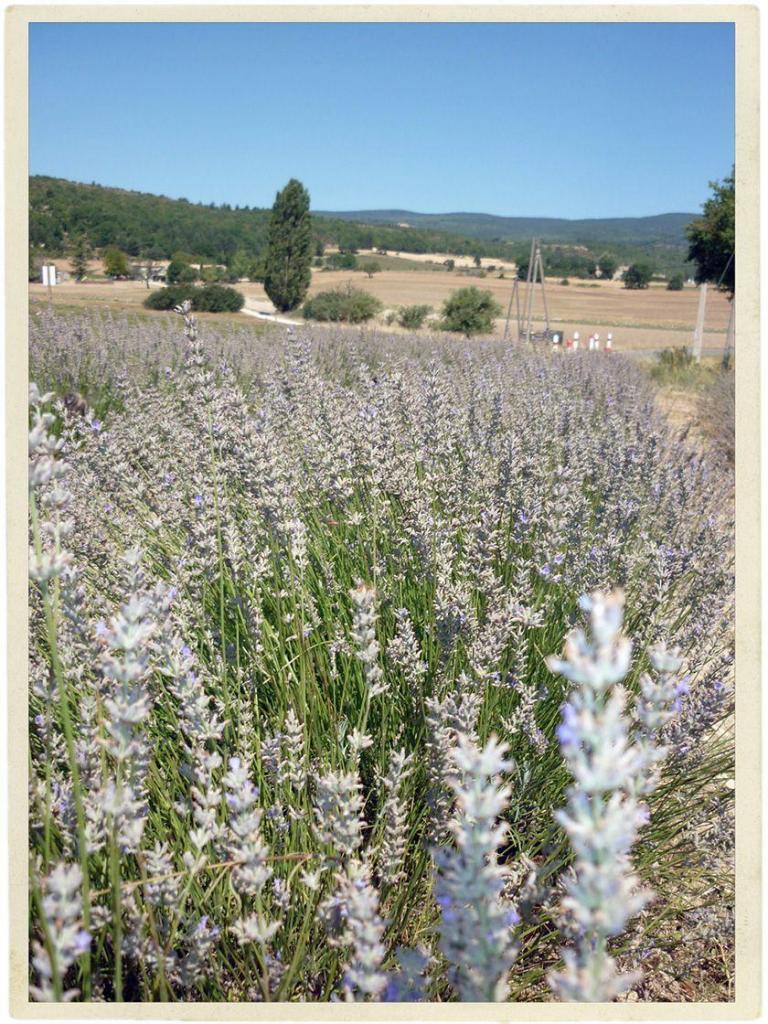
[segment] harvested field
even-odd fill
[[[692,287],[679,292],[667,291],[663,285],[655,285],[645,291],[626,290],[619,281],[592,283],[598,286],[579,286],[588,283],[572,281],[568,287],[549,279],[546,284],[551,323],[563,328],[567,335],[578,329],[583,338],[596,330],[603,337],[611,329],[616,350],[657,350],[670,346],[690,345],[697,315],[698,292]],[[385,270],[370,278],[360,271],[314,271],[309,295],[350,283],[378,297],[388,309],[402,305],[426,303],[439,310],[444,300],[457,288],[473,285],[491,292],[506,311],[513,285],[510,276],[503,279],[490,275],[484,278],[431,270]],[[53,290],[53,305],[94,305],[119,310],[140,308],[148,292],[142,282],[123,281],[111,283],[84,283],[64,282]],[[724,294],[709,290],[704,348],[712,352],[722,350],[731,306]],[[236,285],[246,296],[246,308],[269,309],[269,301],[261,284],[245,282]],[[41,284],[31,284],[30,297],[41,302],[47,300],[47,289]],[[541,299],[537,291],[533,315],[539,319],[543,314]],[[497,322],[497,334],[503,334],[504,318]],[[246,315],[238,314],[237,319],[244,320]]]

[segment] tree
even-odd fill
[[[667,284],[667,290],[670,290],[674,291],[683,290],[684,284],[684,279],[682,273],[677,273],[670,277]]]
[[[530,256],[523,256],[517,262],[517,276],[518,280],[527,280],[530,262]]]
[[[169,284],[193,283],[198,277],[198,272],[191,264],[176,257],[169,264],[166,271],[166,279]]]
[[[156,266],[152,257],[148,255],[140,255],[142,262],[134,264],[132,268],[134,276],[139,280],[144,281],[147,289],[149,289],[151,280],[156,270]]]
[[[370,260],[360,264],[360,269],[367,274],[368,278],[373,278],[373,275],[381,271],[381,266],[379,262],[374,260]]]
[[[299,180],[291,179],[282,191],[278,193],[273,207],[269,228],[264,283],[265,291],[277,310],[285,312],[295,309],[305,297],[311,281],[311,263],[313,247],[310,214],[310,196]]]
[[[102,255],[106,275],[113,278],[126,277],[129,275],[129,269],[126,254],[117,248],[112,246],[104,250]]]
[[[234,280],[249,276],[249,269],[252,261],[248,254],[244,250],[239,249],[230,256],[228,262],[228,269],[230,273],[230,277]]]
[[[599,263],[601,278],[612,280],[618,268],[617,260],[612,256],[608,254],[603,254],[599,259]]]
[[[703,204],[703,216],[687,226],[686,231],[689,242],[688,259],[696,264],[695,279],[697,283],[712,282],[732,296],[735,288],[735,180],[733,169],[730,175],[721,182],[709,182],[714,195]]]
[[[265,262],[264,258],[252,260],[248,268],[247,276],[251,282],[263,282],[266,271]]]
[[[652,275],[652,269],[648,264],[642,263],[633,264],[624,272],[622,280],[626,289],[635,290],[648,288]]]
[[[41,272],[41,265],[39,259],[34,250],[33,246],[30,246],[29,251],[28,274],[28,280],[31,282],[40,280]]]
[[[501,308],[490,293],[472,286],[455,290],[444,303],[440,325],[443,330],[462,333],[467,337],[480,333],[490,333],[493,328],[493,318],[502,314]]]
[[[79,282],[86,276],[88,269],[88,262],[91,252],[87,239],[85,235],[81,235],[74,241],[70,263],[75,280]]]
[[[474,257],[474,263],[475,267],[480,268],[482,264],[481,256],[476,254]]]

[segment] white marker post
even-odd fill
[[[595,350],[598,351],[600,350],[599,338],[600,338],[599,334],[595,334]]]
[[[574,332],[573,339],[573,345],[574,351],[578,351],[579,347],[579,336],[580,338],[579,332]]]
[[[606,351],[612,351],[612,342],[613,338],[612,333],[608,333],[606,341]]]
[[[48,286],[49,303],[52,299],[52,287],[57,284],[56,275],[56,269],[55,265],[42,265],[42,283]]]

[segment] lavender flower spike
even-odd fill
[[[630,919],[641,910],[651,895],[640,888],[628,858],[638,830],[648,813],[633,795],[633,781],[645,762],[641,749],[629,743],[624,690],[617,685],[608,694],[608,688],[625,676],[630,663],[631,643],[620,634],[624,596],[618,592],[607,596],[597,593],[581,600],[581,607],[591,615],[591,639],[581,630],[574,631],[566,642],[566,660],[548,659],[549,667],[577,683],[564,708],[558,735],[561,750],[575,781],[567,790],[568,804],[555,816],[568,835],[576,856],[573,874],[566,880],[562,911],[570,929],[577,933],[576,950],[563,950],[564,972],[549,974],[548,982],[556,995],[567,1001],[608,1002],[637,982],[637,974],[620,975],[607,951],[608,939],[621,933]]]
[[[388,687],[378,660],[380,647],[376,638],[375,627],[378,616],[376,609],[376,591],[362,583],[350,591],[353,606],[353,634],[358,658],[363,664],[368,691],[371,698],[386,692]]]
[[[350,861],[346,875],[341,878],[340,894],[346,908],[346,928],[344,941],[352,947],[352,955],[346,966],[343,983],[347,1001],[379,1000],[387,985],[387,976],[380,970],[386,951],[383,941],[385,925],[378,912],[378,894],[371,884],[367,867],[358,861]]]
[[[61,982],[69,967],[90,947],[91,937],[82,927],[83,910],[81,897],[82,873],[78,865],[59,863],[43,881],[42,908],[54,958],[53,964],[47,947],[36,940],[33,944],[33,965],[38,975],[39,983],[30,987],[30,994],[35,1001],[56,1002],[55,977]],[[73,1001],[79,994],[79,990],[63,991],[58,998],[66,1002]]]
[[[435,888],[436,900],[441,909],[440,949],[449,962],[448,978],[463,1002],[503,1001],[507,995],[507,975],[518,953],[511,929],[517,919],[513,908],[502,896],[506,870],[498,864],[496,852],[506,833],[506,825],[496,822],[508,804],[510,789],[498,786],[498,776],[512,766],[502,758],[507,746],[491,738],[481,751],[465,734],[460,734],[453,757],[458,769],[458,778],[449,780],[456,797],[456,814],[449,827],[456,841],[456,848],[438,848],[434,854],[438,872]]]

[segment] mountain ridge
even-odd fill
[[[519,241],[534,235],[548,241],[664,242],[680,245],[686,245],[684,228],[699,215],[694,213],[672,212],[633,217],[571,218],[541,216],[527,217],[463,211],[429,214],[403,209],[373,209],[369,210],[334,211],[318,210],[312,212],[317,216],[375,225],[408,223],[412,227],[452,232],[457,231],[484,240]]]

